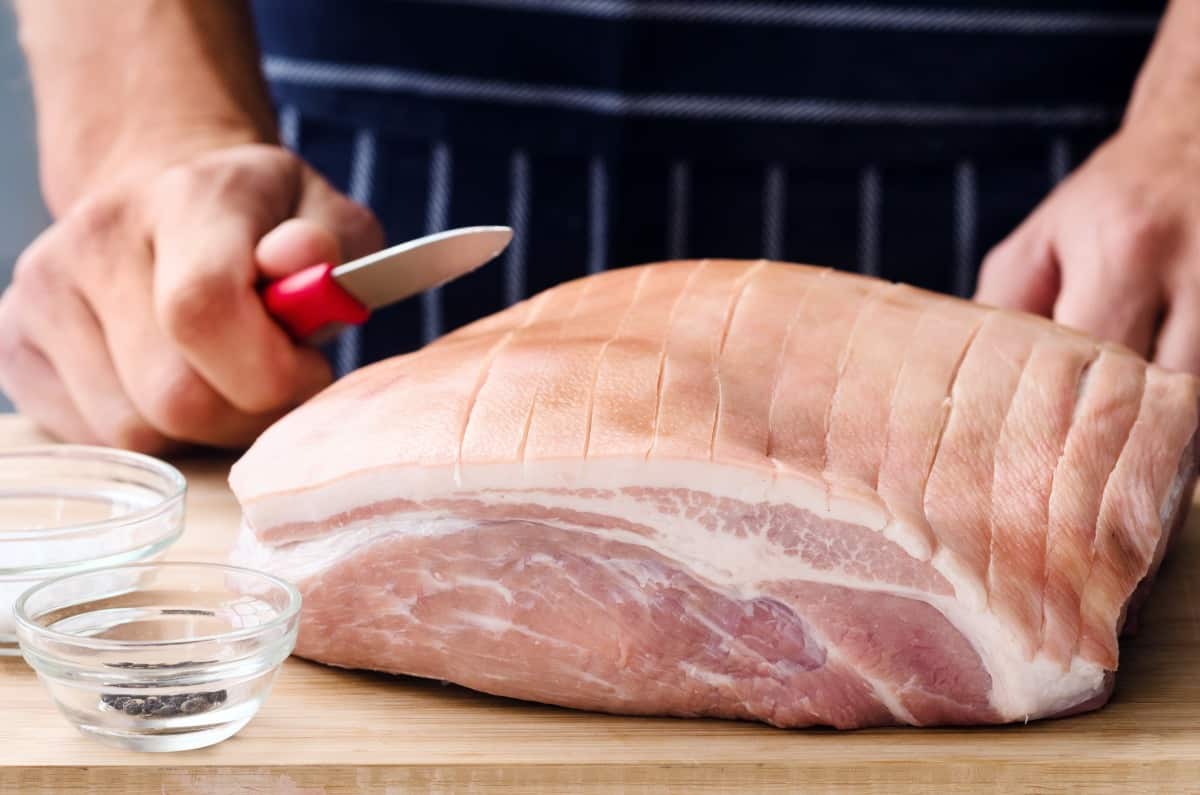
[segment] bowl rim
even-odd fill
[[[0,451],[0,463],[25,458],[49,458],[67,461],[109,463],[130,466],[159,477],[167,484],[167,492],[152,504],[114,517],[34,530],[18,530],[0,529],[0,543],[21,540],[46,540],[87,531],[119,529],[152,518],[183,498],[187,491],[187,480],[179,469],[163,460],[147,455],[125,450],[100,446],[64,444],[45,444],[18,447]],[[31,571],[49,566],[41,565],[32,567],[16,567],[18,571],[27,568]]]
[[[180,646],[203,642],[238,640],[266,634],[292,621],[299,614],[303,599],[297,587],[284,579],[259,570],[222,563],[181,561],[151,561],[100,568],[77,572],[39,582],[23,592],[12,605],[19,641],[22,628],[32,636],[91,649],[116,650],[147,649]],[[152,568],[167,569],[202,569],[249,576],[263,580],[283,590],[287,597],[287,603],[275,617],[260,625],[232,630],[227,632],[166,640],[121,640],[101,639],[54,630],[37,624],[26,613],[26,605],[30,597],[45,589],[75,578],[91,577],[131,570]]]

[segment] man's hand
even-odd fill
[[[980,302],[1039,313],[1101,338],[1124,344],[1166,366],[1200,374],[1200,52],[1194,47],[1200,32],[1200,4],[1176,0],[1167,16],[1154,49],[1142,73],[1123,127],[1043,202],[1025,222],[985,258],[976,297]]]
[[[195,156],[160,173],[157,178],[81,198],[20,257],[12,285],[0,300],[0,384],[21,411],[61,438],[157,452],[172,440],[227,446],[245,445],[281,412],[312,395],[330,380],[329,368],[317,351],[295,345],[265,311],[257,291],[261,279],[278,278],[313,263],[358,257],[382,246],[382,235],[372,213],[337,192],[295,156],[273,145],[244,145]]]
[[[1200,373],[1200,129],[1192,142],[1157,138],[1130,127],[1105,143],[1081,168],[1054,191],[1032,215],[985,259],[976,298],[981,302],[1039,313],[1101,338],[1126,345],[1168,367]]]
[[[61,438],[158,452],[174,441],[226,446],[245,445],[277,415],[321,388],[331,376],[318,352],[295,344],[267,314],[257,292],[261,280],[277,278],[317,262],[358,257],[383,245],[379,226],[369,211],[345,198],[277,142],[274,118],[259,68],[252,18],[246,0],[123,0],[119,14],[109,4],[56,0],[16,0],[21,40],[30,66],[37,109],[42,192],[57,221],[19,258],[12,285],[0,298],[0,385],[24,413]]]

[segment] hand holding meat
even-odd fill
[[[1122,129],[1100,148],[985,260],[976,299],[991,304],[1039,313],[1103,339],[1119,342],[1166,367],[1200,374],[1200,66],[1178,67],[1176,62],[1194,59],[1194,33],[1189,43],[1166,34],[1160,39],[1139,81]],[[1200,29],[1200,11],[1195,4],[1176,4],[1172,12],[1180,24],[1165,31]]]

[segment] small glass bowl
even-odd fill
[[[12,607],[19,594],[38,582],[62,575],[158,558],[180,535],[184,522],[185,479],[176,468],[148,456],[107,448],[64,445],[48,445],[0,452],[0,655],[18,655]]]
[[[232,736],[252,718],[268,695],[279,666],[291,654],[296,640],[301,595],[290,583],[260,572],[220,564],[168,563],[129,565],[62,577],[33,587],[17,600],[15,611],[22,654],[44,683],[58,708],[81,732],[109,744],[138,751],[173,751],[206,747]]]

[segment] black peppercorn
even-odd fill
[[[183,715],[193,715],[205,712],[225,702],[227,698],[227,692],[223,690],[205,692],[162,695],[153,695],[142,697],[112,694],[101,694],[101,705],[122,712],[128,715],[146,718],[162,718]]]
[[[195,714],[207,710],[210,706],[210,702],[206,699],[202,697],[191,697],[180,704],[180,711],[184,714]]]

